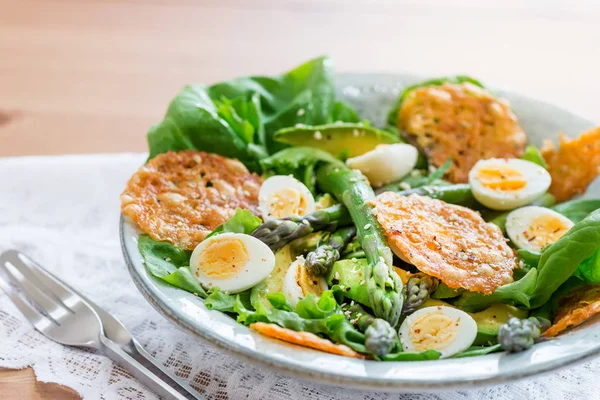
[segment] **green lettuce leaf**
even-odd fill
[[[340,121],[342,122],[357,123],[361,121],[360,118],[354,108],[347,104],[342,101],[337,101],[334,105],[331,120],[334,122]]]
[[[524,153],[521,158],[524,160],[532,162],[546,169],[548,168],[547,164],[542,156],[540,151],[536,146],[532,145],[528,145],[526,148]]]
[[[537,268],[541,254],[536,252],[531,251],[526,249],[518,249],[517,254],[519,259],[522,263],[523,267],[513,271],[513,276],[516,280],[520,279],[528,273],[532,268]]]
[[[280,76],[274,77],[257,76],[253,77],[237,78],[211,86],[208,90],[209,96],[214,99],[225,97],[231,99],[241,97],[247,99],[255,93],[259,95],[265,131],[265,139],[264,143],[270,154],[286,147],[272,140],[272,134],[279,129],[301,123],[309,125],[315,125],[333,122],[333,115],[336,108],[336,101],[332,63],[328,57],[320,57],[309,61]],[[350,114],[348,106],[344,106],[342,112],[342,106],[338,106],[338,115],[346,117]]]
[[[201,297],[206,297],[205,291],[191,273],[189,269],[189,258],[192,252],[179,249],[168,242],[161,242],[153,240],[149,235],[143,234],[138,237],[138,248],[143,259],[147,270],[153,276],[176,287],[195,294]]]
[[[254,93],[247,102],[243,97],[232,99],[223,98],[218,100],[214,100],[217,110],[218,115],[227,122],[238,135],[248,144],[254,143],[257,138],[259,144],[264,144],[264,128],[262,124],[262,120],[260,103],[260,99],[257,93]]]
[[[335,298],[333,291],[330,290],[325,292],[318,298],[313,294],[309,294],[304,298],[299,301],[296,307],[295,312],[303,318],[312,319],[325,318],[338,311],[338,304]]]
[[[357,330],[346,318],[342,313],[341,308],[336,302],[333,290],[322,293],[321,299],[314,296],[309,296],[299,302],[299,311],[309,318],[302,317],[296,312],[292,311],[281,293],[268,294],[267,298],[273,307],[268,308],[261,302],[256,303],[256,310],[251,310],[242,302],[240,298],[236,299],[234,306],[235,311],[238,315],[237,321],[248,325],[257,322],[273,323],[285,328],[297,331],[302,331],[325,336],[338,343],[344,344],[358,352],[366,353],[367,351],[364,345],[364,335]]]
[[[582,262],[578,267],[576,272],[576,276],[577,276],[586,282],[590,284],[600,284],[600,250],[596,250],[593,254]]]
[[[246,130],[248,125],[236,123],[237,112],[232,110],[229,121],[221,117],[228,114],[224,111],[228,106],[234,110],[233,102],[226,104],[221,100],[218,108],[209,95],[206,87],[199,85],[188,85],[177,95],[170,105],[163,121],[151,128],[148,133],[148,139],[150,159],[163,152],[190,149],[200,150],[238,159],[252,170],[258,170],[258,160],[266,156],[266,150],[259,145],[246,142],[250,136]],[[240,111],[244,106],[240,105],[241,100],[234,101]],[[253,105],[246,105],[250,109]]]
[[[227,312],[231,313],[235,312],[234,306],[236,299],[237,295],[227,294],[223,292],[217,287],[211,289],[209,293],[204,302],[205,306],[209,309],[223,312]]]
[[[538,276],[531,304],[532,308],[540,307],[549,300],[554,292],[575,273],[581,263],[596,252],[600,246],[600,210],[596,210],[579,222],[557,241],[543,250],[538,266]]]
[[[502,286],[496,289],[492,294],[488,295],[472,292],[465,292],[451,304],[468,312],[476,312],[481,311],[498,302],[509,303],[514,303],[529,308],[530,306],[530,300],[534,293],[536,286],[536,282],[538,275],[537,269],[533,268],[523,277],[519,280]]]
[[[358,122],[359,118],[355,110],[347,104],[336,100],[332,66],[328,57],[321,57],[309,61],[280,76],[272,77],[259,76],[234,79],[210,86],[200,85],[187,85],[172,101],[162,122],[152,127],[147,134],[151,158],[163,152],[195,149],[238,159],[254,172],[259,169],[258,161],[270,153],[280,150],[286,146],[273,140],[273,135],[277,130],[298,124],[315,125],[326,124],[335,121]]]
[[[251,234],[257,227],[261,225],[262,220],[254,215],[248,209],[237,209],[233,217],[232,217],[223,224],[219,226],[208,235],[207,235],[205,239],[221,233],[234,233]]]
[[[555,211],[565,216],[575,223],[578,223],[591,213],[596,210],[600,209],[600,199],[577,199],[555,205],[551,208]]]
[[[345,168],[345,164],[327,152],[310,147],[291,147],[280,151],[262,160],[261,165],[264,170],[279,175],[292,175],[307,186],[311,192],[315,193],[315,182],[314,173],[316,165],[320,162],[336,164]]]

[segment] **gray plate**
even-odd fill
[[[137,237],[139,233],[134,224],[121,217],[121,240],[123,253],[130,273],[137,287],[145,297],[164,317],[191,334],[251,363],[301,378],[331,384],[389,391],[433,391],[504,382],[560,368],[589,358],[600,352],[600,331],[595,319],[554,340],[536,345],[528,351],[511,355],[500,353],[471,358],[413,362],[380,362],[351,359],[288,344],[262,336],[219,312],[208,310],[197,297],[152,278],[146,271],[137,247]],[[360,74],[344,74],[338,76],[337,88],[339,96],[356,107],[362,116],[371,120],[377,125],[382,125],[391,106],[402,88],[423,78],[406,75]],[[595,124],[564,109],[505,90],[495,91],[509,100],[531,142],[539,145],[546,138],[555,139],[559,130],[575,136]],[[600,198],[600,188],[597,180],[587,195]]]

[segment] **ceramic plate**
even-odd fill
[[[121,217],[121,236],[122,248],[129,271],[136,285],[148,301],[166,318],[193,335],[252,363],[302,378],[331,384],[389,391],[420,391],[455,388],[503,382],[553,370],[593,356],[600,352],[600,330],[593,320],[562,336],[555,340],[539,344],[528,351],[511,355],[500,353],[470,358],[412,362],[380,362],[360,360],[328,354],[270,339],[250,330],[224,314],[207,309],[197,297],[155,279],[146,272],[137,245],[138,232],[134,224]],[[406,75],[362,74],[341,74],[337,80],[337,90],[340,97],[357,108],[360,115],[372,121],[376,125],[383,125],[388,111],[402,88],[423,78]],[[509,100],[531,142],[539,146],[545,138],[556,138],[558,132],[563,131],[569,135],[577,135],[594,124],[566,110],[505,90],[495,92]],[[586,195],[600,198],[600,185],[597,180]]]

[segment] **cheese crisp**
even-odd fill
[[[568,139],[562,132],[559,138],[559,149],[555,148],[552,142],[547,141],[542,150],[542,154],[552,178],[552,183],[549,191],[556,197],[557,201],[565,201],[576,195],[584,193],[587,188],[594,180],[600,172],[600,127],[585,131],[581,136],[575,139]]]
[[[187,150],[176,153],[170,152],[161,154],[152,159],[132,176],[121,196],[121,207],[123,214],[135,221],[143,231],[150,235],[154,240],[167,241],[182,249],[191,250],[207,236],[210,232],[233,216],[237,208],[248,208],[257,216],[258,191],[262,181],[260,177],[250,173],[242,163],[236,160],[209,153]]]
[[[408,138],[424,151],[432,165],[439,167],[451,156],[454,163],[448,173],[448,179],[455,183],[465,183],[468,179],[468,173],[476,162],[481,159],[521,157],[526,144],[526,136],[506,102],[495,98],[488,91],[469,83],[456,84],[446,83],[440,86],[427,86],[415,89],[408,94],[400,106],[398,117],[398,127]]]
[[[586,285],[588,286],[579,287],[574,290],[560,299],[553,325],[542,334],[543,337],[552,337],[557,335],[569,327],[577,325],[583,322],[594,315],[600,312],[600,285]]]
[[[339,344],[335,344],[312,333],[308,332],[296,331],[289,329],[283,328],[277,325],[268,323],[258,322],[250,325],[250,328],[266,336],[268,336],[287,342],[315,349],[334,354],[350,357],[359,358],[363,358],[360,354],[345,345]]]
[[[372,203],[377,218],[383,229],[388,243],[394,252],[405,261],[416,266],[420,271],[438,278],[452,288],[463,288],[473,292],[489,294],[502,285],[512,282],[512,270],[517,267],[517,258],[507,243],[500,229],[495,225],[485,222],[478,213],[467,208],[448,204],[442,201],[423,196],[415,195],[405,196],[391,192],[381,193]]]

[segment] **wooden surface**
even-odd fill
[[[600,90],[600,6],[595,0],[581,1],[555,0],[487,2],[468,0],[451,5],[445,0],[402,1],[394,0],[208,0],[204,1],[182,0],[0,0],[0,156],[104,152],[145,151],[145,130],[160,119],[171,97],[187,82],[209,83],[243,74],[271,74],[281,72],[309,58],[325,53],[333,57],[338,71],[416,72],[430,75],[468,73],[492,84],[511,88],[569,108],[600,123],[600,108],[597,97]],[[52,385],[36,384],[30,369],[19,371],[0,370],[0,392],[3,399],[71,398],[74,394]]]
[[[29,368],[14,371],[0,368],[0,398],[3,400],[24,400],[28,399],[35,400],[41,399],[72,400],[80,399],[76,392],[69,388],[50,383],[46,383],[36,382],[33,370]]]

